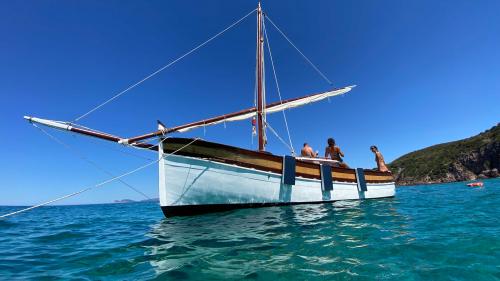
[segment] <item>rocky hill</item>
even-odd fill
[[[457,141],[435,145],[430,147],[409,153],[400,157],[389,164],[390,168],[393,172],[399,185],[406,185],[449,182],[470,180],[481,178],[498,177],[500,168],[500,123],[490,129],[473,137]]]

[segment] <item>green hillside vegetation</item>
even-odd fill
[[[478,152],[483,148],[492,143],[500,143],[500,125],[496,125],[490,129],[476,136],[461,140],[436,145],[420,150],[409,153],[395,160],[388,165],[395,174],[399,174],[405,178],[418,178],[427,177],[432,180],[439,179],[446,175],[450,170],[450,166],[455,163],[459,162],[461,156],[471,153]],[[482,168],[487,169],[493,168],[489,160],[485,160],[482,164]]]

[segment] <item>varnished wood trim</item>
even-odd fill
[[[235,165],[248,168],[282,174],[282,157],[262,152],[254,151],[206,141],[199,140],[175,154],[186,156],[206,159],[212,161]],[[296,165],[296,175],[300,177],[320,180],[320,165],[305,161],[297,160]],[[333,181],[350,182],[356,182],[356,178],[355,169],[332,167]],[[370,170],[365,170],[365,178],[368,183],[373,183],[394,182],[392,174]],[[170,138],[164,142],[164,152],[169,153],[174,151],[192,141],[192,139],[178,138]]]

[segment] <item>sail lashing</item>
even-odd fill
[[[130,138],[129,141],[131,143],[155,137],[164,134],[178,132],[182,133],[194,129],[205,126],[209,126],[219,124],[224,122],[241,121],[255,117],[257,109],[254,107],[243,110],[207,119],[187,124],[169,128],[165,131],[158,131],[136,137]],[[267,114],[278,112],[289,109],[320,101],[330,97],[342,95],[352,90],[355,86],[355,85],[320,93],[305,96],[272,103],[265,106],[265,110]]]
[[[46,126],[102,139],[123,144],[130,144],[137,147],[146,148],[152,148],[152,146],[146,143],[141,143],[140,141],[167,134],[176,132],[183,133],[201,127],[214,125],[226,122],[240,121],[250,119],[256,116],[257,109],[254,107],[243,110],[187,124],[169,128],[163,128],[160,130],[140,136],[127,139],[117,136],[101,132],[87,128],[83,128],[73,123],[44,119],[35,117],[25,116],[24,118],[30,122],[41,124]],[[342,95],[350,91],[355,85],[342,88],[292,99],[276,102],[266,105],[265,110],[268,114],[302,106],[308,104],[321,101],[330,97]]]
[[[326,92],[303,97],[270,104],[265,107],[265,111],[267,114],[284,111],[285,110],[302,106],[311,103],[317,102],[325,99],[331,97],[344,94],[350,91],[355,86],[350,86],[340,89]],[[198,124],[199,122],[172,128],[167,130],[168,133],[177,132],[183,133],[202,126],[207,126],[219,124],[223,122],[241,121],[243,120],[250,119],[255,116],[256,109],[250,108],[246,110],[240,111],[240,114],[229,114],[205,120],[202,124]]]

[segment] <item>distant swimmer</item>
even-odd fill
[[[375,155],[375,160],[377,164],[377,167],[378,171],[385,172],[390,172],[386,165],[383,157],[381,153],[379,152],[377,147],[373,145],[370,148],[370,149]]]
[[[301,150],[301,156],[304,157],[314,158],[317,157],[317,152],[314,152],[312,148],[308,143],[304,143],[303,148]]]
[[[335,141],[332,137],[327,140],[328,145],[325,150],[325,158],[328,159],[334,160],[339,162],[339,166],[348,168],[348,165],[344,163],[342,157],[344,157],[344,153],[341,151],[339,147],[335,145]]]

